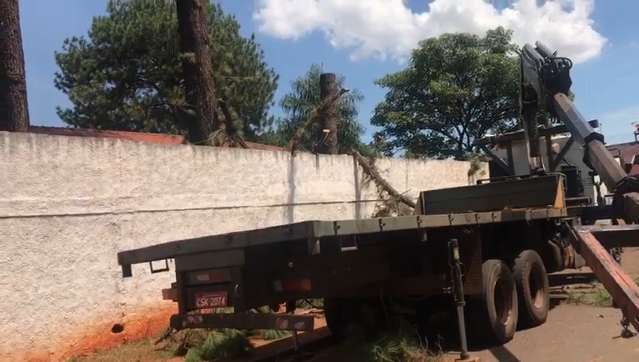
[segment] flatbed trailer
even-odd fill
[[[603,139],[579,113],[570,100],[570,60],[558,56],[539,43],[534,47],[528,44],[521,49],[523,130],[529,152],[528,159],[529,175],[515,176],[512,157],[505,161],[488,151],[507,176],[486,180],[476,185],[421,192],[414,215],[341,221],[306,221],[292,224],[178,241],[117,253],[124,277],[132,276],[131,264],[144,263],[170,259],[175,261],[176,282],[162,293],[164,298],[177,301],[179,312],[170,319],[172,328],[271,328],[301,331],[313,329],[313,317],[293,314],[296,301],[311,298],[323,298],[327,324],[333,335],[342,336],[348,333],[352,324],[360,324],[369,329],[388,316],[389,301],[412,305],[416,315],[427,313],[430,300],[448,299],[457,306],[462,358],[466,350],[466,327],[473,338],[503,343],[512,338],[518,326],[536,326],[545,322],[549,307],[548,273],[587,264],[609,292],[623,313],[622,324],[639,330],[639,288],[609,253],[610,247],[639,246],[639,179],[626,173],[605,148]],[[548,153],[547,166],[539,154],[539,134],[545,132],[546,142],[552,129],[564,129],[571,134],[573,142],[583,147],[585,163],[599,176],[614,195],[612,205],[595,205],[583,197],[567,198],[565,175],[552,172],[565,154],[565,148],[555,156]],[[560,127],[549,122],[540,128],[537,117],[541,106],[565,125]],[[619,226],[593,226],[601,218]],[[254,313],[255,308],[269,306],[273,313]],[[471,315],[467,320],[463,315],[467,300]],[[286,313],[278,313],[280,304],[286,304]]]
[[[179,312],[170,319],[174,329],[195,328],[215,328],[312,330],[314,317],[293,314],[254,313],[255,308],[270,305],[275,312],[278,305],[311,298],[324,298],[327,303],[327,319],[333,334],[340,334],[346,326],[345,307],[356,319],[361,305],[382,305],[390,300],[425,301],[432,297],[454,296],[455,282],[450,263],[450,243],[453,239],[458,244],[459,260],[464,267],[461,288],[466,299],[481,301],[488,287],[502,299],[491,317],[484,316],[489,322],[470,330],[471,334],[486,335],[502,342],[511,338],[517,324],[518,305],[514,283],[499,283],[499,276],[486,287],[484,266],[488,260],[510,267],[523,250],[534,250],[543,260],[543,274],[530,292],[541,299],[542,321],[548,308],[547,271],[562,270],[571,259],[564,257],[570,254],[567,227],[580,210],[567,207],[562,176],[557,174],[496,182],[481,185],[423,192],[420,198],[420,215],[334,221],[305,221],[292,224],[177,241],[122,252],[117,255],[125,277],[131,276],[131,265],[169,259],[175,262],[176,283],[163,291],[164,297],[178,302]],[[446,200],[449,208],[454,207],[456,197],[459,207],[499,208],[495,210],[427,214],[439,211],[437,199]],[[489,321],[500,316],[505,319],[498,326]],[[232,312],[220,312],[222,307],[232,307]]]
[[[637,245],[639,229],[633,225],[602,227],[580,225],[580,217],[585,214],[592,220],[588,207],[572,206],[566,198],[561,174],[485,183],[483,188],[474,186],[423,192],[418,209],[422,214],[405,216],[333,221],[305,221],[291,224],[176,241],[118,253],[118,261],[126,278],[132,276],[131,264],[150,263],[174,259],[176,281],[170,288],[163,290],[163,298],[177,301],[179,312],[171,317],[170,326],[177,330],[190,328],[284,329],[298,331],[314,330],[313,316],[280,313],[278,305],[287,303],[287,311],[292,313],[295,301],[313,298],[324,298],[329,328],[336,336],[346,333],[348,323],[356,322],[363,306],[383,306],[393,300],[412,302],[419,315],[420,302],[442,297],[457,300],[456,289],[462,292],[462,299],[480,306],[471,310],[473,323],[466,323],[471,335],[497,342],[505,342],[514,336],[520,314],[534,314],[534,307],[517,300],[516,283],[501,283],[499,277],[491,279],[485,265],[503,265],[515,271],[518,257],[532,251],[541,257],[543,269],[529,275],[528,297],[539,315],[528,315],[525,320],[528,325],[538,325],[545,321],[549,301],[547,273],[578,266],[576,250],[582,254],[624,313],[624,321],[638,327],[639,291],[633,281],[622,272],[605,248]],[[426,214],[430,210],[438,213],[437,199],[447,200],[447,207],[491,207],[499,210]],[[460,285],[457,289],[450,248],[452,239],[458,246],[459,262],[464,266]],[[273,313],[255,313],[255,308],[270,306]],[[509,208],[513,204],[538,206]]]

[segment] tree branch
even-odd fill
[[[362,167],[365,172],[374,179],[377,184],[379,185],[393,197],[410,207],[414,209],[416,207],[416,203],[404,195],[400,193],[394,188],[383,178],[381,176],[374,165],[365,160],[363,156],[358,152],[352,149],[352,155],[356,160]]]
[[[226,132],[235,142],[239,143],[241,147],[246,149],[250,148],[238,132],[237,128],[236,128],[226,102],[223,99],[218,100],[218,104],[220,107],[224,116],[224,123]]]

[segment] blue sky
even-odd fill
[[[324,22],[298,18],[313,9],[304,8],[306,0],[299,0],[295,5],[301,5],[298,14],[293,6],[277,8],[289,0],[220,0],[222,8],[238,17],[244,35],[255,34],[265,53],[266,61],[281,76],[276,101],[288,90],[291,81],[306,72],[312,63],[322,64],[325,70],[346,75],[348,88],[358,88],[365,97],[360,106],[360,120],[366,127],[366,139],[375,131],[368,123],[372,110],[384,95],[384,90],[374,85],[373,81],[388,73],[401,69],[412,37],[419,37],[421,33],[412,31],[409,24],[419,31],[423,26],[429,29],[458,29],[470,26],[469,31],[476,31],[465,17],[469,11],[485,19],[492,16],[494,21],[507,21],[507,15],[500,18],[489,8],[471,9],[444,9],[439,13],[426,14],[428,7],[426,1],[410,0],[403,9],[400,1],[386,14],[371,13],[364,20],[353,17],[342,7],[327,7],[314,9]],[[572,51],[582,61],[574,66],[573,79],[577,105],[586,118],[600,118],[608,143],[614,143],[632,140],[631,122],[639,121],[639,105],[637,60],[639,56],[639,23],[635,20],[639,11],[639,1],[602,1],[595,2],[586,17],[572,27],[567,27],[565,19],[573,20],[574,14],[558,20],[552,29],[542,28],[532,14],[521,15],[516,24],[524,24],[516,34],[525,40],[538,34],[553,45],[560,45]],[[30,116],[33,124],[63,126],[55,111],[56,106],[70,106],[68,98],[54,87],[53,78],[57,68],[53,53],[60,49],[65,38],[87,34],[93,16],[104,14],[106,1],[66,0],[62,2],[46,0],[21,0],[21,17],[26,64]],[[491,1],[496,9],[512,7],[517,1]],[[254,17],[259,10],[272,10],[267,20]],[[574,8],[581,4],[592,5],[589,0],[575,0]],[[400,15],[406,22],[400,29],[396,26]],[[439,4],[454,3],[460,0],[436,0]],[[327,0],[327,4],[340,1]],[[278,113],[278,105],[272,111]],[[388,0],[365,0],[372,2]]]

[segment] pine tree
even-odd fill
[[[71,126],[91,128],[187,134],[186,117],[193,112],[185,96],[182,60],[190,55],[180,53],[176,7],[174,0],[136,0],[122,1],[112,0],[108,3],[106,16],[95,17],[87,37],[73,37],[65,41],[61,52],[55,54],[60,70],[55,77],[56,87],[67,94],[73,106],[67,109],[58,108],[58,113],[62,120]],[[240,135],[253,140],[271,124],[268,111],[272,104],[278,76],[265,62],[263,54],[253,36],[245,38],[240,35],[240,25],[234,17],[224,13],[219,5],[209,5],[208,12],[209,37],[216,97],[226,101]]]

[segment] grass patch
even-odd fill
[[[613,300],[610,294],[605,289],[601,289],[596,291],[593,296],[593,305],[599,306],[610,307],[613,305]]]
[[[434,352],[429,350],[424,346],[420,342],[416,337],[409,336],[404,334],[393,336],[383,338],[371,345],[369,351],[369,360],[377,362],[440,362],[444,360],[441,353]]]
[[[286,330],[267,329],[265,330],[261,330],[259,331],[259,335],[265,340],[275,340],[285,338],[291,336],[292,334],[291,332]]]
[[[185,357],[185,362],[215,361],[249,354],[252,348],[245,334],[241,331],[230,329],[216,331],[210,332],[201,345],[195,346],[189,349]]]
[[[176,356],[185,356],[185,362],[216,361],[245,355],[251,352],[252,348],[245,334],[241,331],[229,329],[214,331],[194,329],[179,332],[169,337],[163,342],[157,345],[155,343],[156,338],[151,338],[125,344],[84,356],[73,357],[67,362],[119,362],[123,361],[154,362],[166,361]]]
[[[610,294],[600,285],[595,285],[592,289],[588,290],[584,290],[580,289],[576,290],[568,290],[566,302],[568,303],[594,306],[601,307],[611,307],[613,304],[613,300]]]
[[[347,361],[393,362],[445,362],[443,350],[438,346],[428,346],[422,342],[417,332],[413,326],[406,325],[402,325],[393,331],[389,331],[385,334],[377,339],[371,340],[362,335],[356,335],[341,343],[335,348],[335,356],[339,356],[340,360]]]

